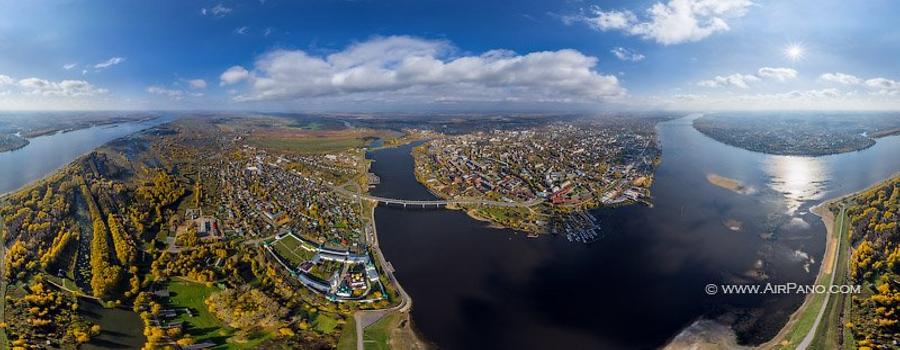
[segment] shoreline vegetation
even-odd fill
[[[826,228],[826,246],[823,258],[815,281],[816,285],[824,284],[829,278],[828,285],[833,284],[835,275],[846,276],[849,271],[838,270],[847,268],[848,258],[845,253],[849,249],[842,244],[849,244],[849,224],[843,221],[848,219],[847,214],[842,211],[838,213],[841,217],[836,217],[833,206],[837,204],[843,203],[864,193],[881,187],[893,181],[900,177],[900,172],[891,176],[861,190],[824,201],[811,208],[810,212],[820,217]],[[807,294],[802,304],[791,315],[788,321],[773,338],[759,346],[760,349],[796,349],[802,342],[805,347],[814,339],[819,340],[820,334],[824,334],[824,328],[833,327],[843,327],[843,324],[837,325],[821,324],[822,318],[826,308],[831,304],[823,294]],[[840,227],[835,227],[835,222],[840,222]]]
[[[29,140],[18,135],[8,135],[0,134],[0,153],[9,152],[17,150],[25,147],[30,144]]]

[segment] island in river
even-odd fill
[[[744,185],[741,181],[716,174],[707,174],[707,181],[712,184],[729,190],[736,193],[743,194],[749,194],[753,192],[753,189]]]
[[[722,143],[758,152],[779,155],[820,156],[856,151],[870,147],[875,144],[876,139],[900,133],[900,113],[892,112],[867,113],[861,112],[851,117],[845,114],[813,112],[805,113],[790,113],[761,112],[736,114],[722,113],[707,115],[693,121],[693,125],[696,130]]]

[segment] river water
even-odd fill
[[[730,325],[742,343],[758,344],[773,337],[803,300],[801,295],[711,296],[703,290],[708,283],[813,283],[824,252],[824,224],[807,210],[822,200],[860,190],[900,170],[900,137],[882,138],[875,146],[862,151],[815,158],[765,155],[722,144],[699,133],[690,125],[695,115],[659,124],[657,128],[662,146],[662,161],[652,188],[654,207],[636,206],[594,211],[608,236],[590,245],[571,243],[560,237],[529,238],[512,230],[490,228],[458,211],[378,207],[375,214],[381,249],[397,271],[396,275],[414,301],[413,318],[426,339],[445,349],[499,348],[504,349],[633,349],[660,347],[698,320],[709,319]],[[373,191],[377,195],[408,199],[435,198],[413,177],[412,145],[372,151],[373,170],[382,181]],[[707,174],[716,174],[742,181],[749,190],[739,194],[708,183]]]
[[[13,151],[0,153],[0,194],[11,192],[25,185],[48,175],[54,171],[68,164],[76,158],[110,141],[159,124],[173,120],[174,116],[166,116],[149,121],[98,126],[66,132],[61,132],[29,139],[30,143],[23,148]]]

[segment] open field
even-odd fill
[[[283,151],[302,154],[316,154],[334,152],[355,148],[365,147],[373,140],[377,138],[392,139],[398,136],[395,132],[381,130],[359,129],[336,130],[312,130],[292,128],[269,128],[271,129],[256,130],[249,137],[250,144],[277,151]]]
[[[187,314],[180,312],[177,318],[183,321],[186,326],[186,332],[195,338],[198,343],[209,341],[224,345],[226,338],[233,333],[224,327],[208,310],[204,302],[207,297],[218,290],[213,287],[208,287],[198,283],[182,281],[170,281],[167,287],[171,293],[170,302],[165,306],[168,308],[186,308],[190,309],[194,316],[190,318]]]
[[[250,143],[263,148],[307,154],[324,153],[339,151],[352,148],[358,148],[366,145],[366,141],[362,139],[352,138],[302,138],[298,139],[254,139]]]
[[[390,342],[391,330],[397,327],[400,318],[398,313],[390,313],[378,321],[365,328],[364,335],[364,343],[365,349],[383,350],[387,350],[391,349]]]
[[[346,323],[342,329],[342,332],[337,345],[338,350],[356,350],[356,325],[354,317],[348,317]]]
[[[228,338],[235,334],[235,330],[224,325],[209,312],[204,302],[211,294],[219,290],[214,287],[208,287],[202,284],[184,281],[171,281],[167,287],[172,294],[166,308],[189,308],[193,314],[193,318],[180,310],[177,319],[183,321],[186,327],[186,333],[191,335],[197,343],[209,341],[219,345],[212,349],[254,349],[262,342],[270,338],[271,334],[254,334],[244,343],[239,343],[228,342]]]

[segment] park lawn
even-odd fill
[[[169,282],[167,287],[171,294],[168,307],[173,308],[186,308],[190,309],[194,316],[190,318],[187,314],[179,312],[178,319],[182,320],[186,326],[186,332],[195,338],[195,342],[200,343],[206,341],[210,341],[219,344],[224,344],[227,337],[231,335],[232,331],[228,329],[215,318],[208,310],[204,302],[207,297],[218,290],[218,288],[212,287],[208,287],[199,283],[174,280]]]
[[[390,313],[381,318],[381,319],[365,328],[364,333],[364,345],[365,349],[384,350],[390,350],[390,339],[391,331],[396,327],[399,320],[399,314],[395,313]]]
[[[334,318],[324,314],[319,313],[315,318],[313,325],[315,329],[323,333],[327,334],[332,332],[338,325],[338,321]]]
[[[348,317],[347,321],[343,327],[342,332],[337,345],[338,350],[356,350],[356,325],[354,317]]]
[[[356,137],[308,137],[306,138],[278,138],[252,139],[251,143],[261,147],[276,150],[287,151],[305,154],[314,154],[340,151],[353,148],[365,147],[369,141]]]
[[[302,263],[313,258],[314,254],[300,246],[302,245],[301,241],[291,236],[285,236],[285,237],[273,243],[272,247],[274,250],[283,260],[287,260],[291,267],[295,268]]]

